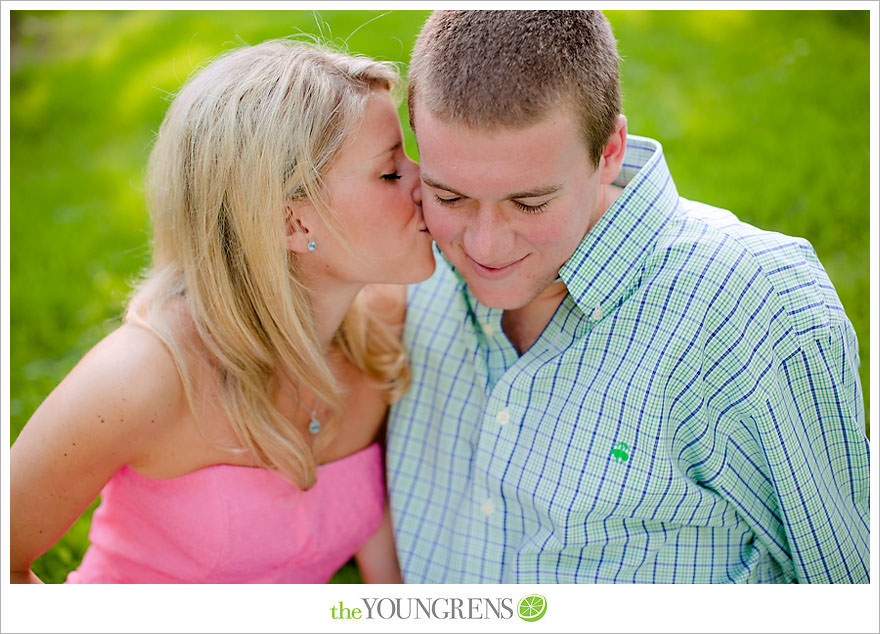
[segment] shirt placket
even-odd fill
[[[485,407],[481,421],[474,438],[475,464],[475,473],[489,473],[489,465],[500,457],[496,454],[500,431],[513,420],[512,407],[508,404],[509,390],[507,372],[517,361],[518,355],[501,328],[502,310],[490,309],[475,303],[477,309],[470,313],[472,351],[475,369],[483,387]],[[490,571],[501,570],[505,548],[504,533],[504,513],[503,500],[488,479],[478,479],[474,480],[471,499],[472,517],[484,527],[478,538],[476,531],[470,542],[470,559],[473,572],[483,578]]]
[[[475,486],[473,492],[473,516],[484,523],[485,531],[483,538],[473,542],[471,555],[483,562],[484,570],[479,570],[481,578],[486,579],[487,571],[498,571],[500,583],[516,581],[509,577],[513,567],[511,547],[515,549],[518,539],[514,527],[520,525],[522,520],[504,497],[499,482],[500,474],[520,471],[529,449],[519,443],[520,427],[532,404],[518,400],[513,394],[523,394],[535,363],[558,348],[565,347],[579,336],[583,336],[591,323],[591,318],[567,319],[571,311],[581,312],[568,296],[539,339],[522,357],[518,354],[501,329],[500,313],[478,307],[475,316],[475,347],[481,373],[486,377],[485,407],[475,443],[476,458],[475,473],[486,474],[481,486]]]

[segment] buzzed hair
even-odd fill
[[[600,11],[491,10],[487,11],[435,11],[428,19],[418,37],[412,53],[409,74],[409,114],[412,127],[416,129],[415,102],[441,120],[459,122],[476,129],[491,129],[495,127],[523,128],[536,123],[560,106],[569,105],[578,119],[591,160],[597,166],[621,109],[618,56],[616,42],[607,19]]]

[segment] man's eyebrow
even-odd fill
[[[504,199],[511,199],[534,198],[553,194],[562,189],[562,185],[551,185],[534,188],[526,191],[517,192],[509,195]],[[421,177],[424,183],[430,187],[450,192],[458,196],[469,197],[449,186],[434,180],[428,176]]]
[[[421,177],[422,182],[429,186],[433,188],[438,189],[449,192],[461,197],[467,198],[467,196],[450,187],[449,186],[434,180],[427,176],[423,175]]]
[[[512,194],[506,198],[510,199],[531,198],[544,196],[556,193],[557,192],[562,189],[562,184],[553,185],[538,187],[533,189]]]

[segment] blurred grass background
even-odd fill
[[[142,174],[151,143],[172,94],[194,68],[225,49],[303,32],[320,34],[359,53],[405,63],[427,11],[187,11],[11,11],[10,142],[10,388],[11,440],[15,438],[36,407],[92,345],[117,326],[131,282],[148,262],[149,224],[143,201]],[[742,219],[763,228],[808,238],[826,267],[859,336],[866,407],[868,382],[869,178],[869,26],[867,11],[608,11],[621,52],[624,107],[631,133],[659,139],[682,196],[733,210]],[[35,563],[34,569],[46,582],[61,582],[78,563],[87,545],[88,520],[94,504],[61,541]],[[335,583],[359,582],[357,571],[351,562],[334,577]],[[414,139],[404,124],[409,154],[417,156]]]

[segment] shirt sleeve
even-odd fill
[[[725,303],[724,323],[715,330],[707,345],[709,372],[704,375],[709,426],[715,451],[722,447],[723,467],[699,484],[710,487],[731,502],[790,580],[802,583],[867,583],[869,579],[869,448],[865,433],[865,415],[860,381],[858,345],[853,328],[818,263],[812,258],[803,267],[787,264],[788,279],[796,281],[783,288],[778,279],[771,286],[756,275]],[[791,274],[798,267],[798,279]]]
[[[759,410],[758,438],[769,467],[775,495],[795,577],[800,582],[822,583],[839,582],[857,583],[869,581],[869,457],[862,396],[858,373],[858,353],[852,328],[838,325],[829,329],[827,336],[805,342],[779,365],[771,391],[766,396],[763,411]]]

